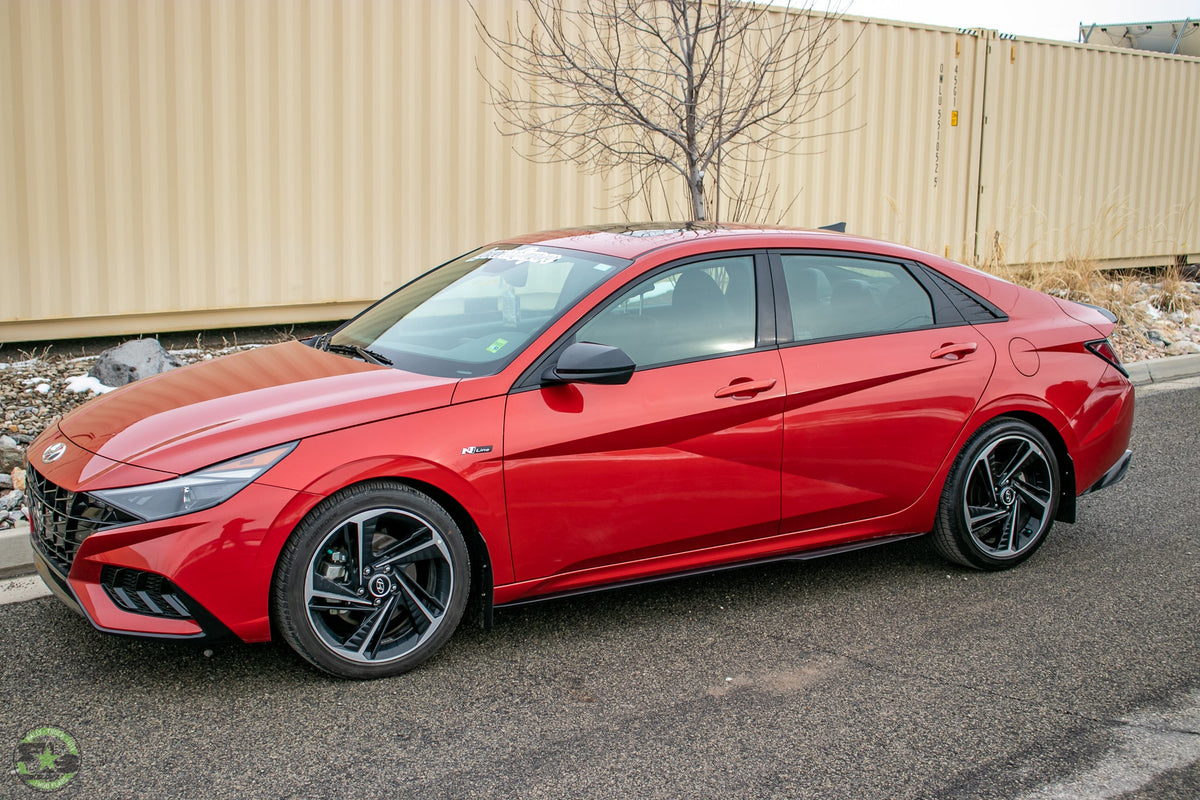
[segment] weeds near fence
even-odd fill
[[[1112,201],[1102,208],[1094,224],[1073,233],[1063,232],[1067,255],[1060,260],[1050,263],[1010,264],[1006,239],[999,231],[995,231],[983,254],[974,264],[977,268],[1020,285],[1062,298],[1091,304],[1107,309],[1118,318],[1114,339],[1136,351],[1149,344],[1149,331],[1156,327],[1159,316],[1189,314],[1199,306],[1196,296],[1189,291],[1181,266],[1176,266],[1163,271],[1146,271],[1113,270],[1102,266],[1098,253],[1106,250],[1105,241],[1121,236],[1133,222],[1133,215],[1127,205]],[[1163,237],[1169,249],[1175,249],[1173,237]]]
[[[1189,313],[1197,308],[1194,297],[1188,290],[1181,269],[1177,266],[1172,268],[1157,283],[1157,291],[1149,298],[1149,302],[1156,308],[1165,313],[1170,314],[1177,312]]]

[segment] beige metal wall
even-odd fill
[[[1200,60],[1120,49],[1103,49],[1064,43],[994,40],[987,64],[979,229],[982,242],[991,243],[998,231],[1008,261],[1017,263],[1051,261],[1077,255],[1122,263],[1170,263],[1172,255],[1200,253],[1200,102]]]
[[[846,69],[854,74],[847,96],[826,98],[826,105],[845,104],[818,125],[815,137],[804,143],[798,154],[766,165],[780,186],[780,207],[792,203],[783,223],[810,226],[846,220],[849,231],[908,244],[957,259],[973,257],[975,197],[964,189],[975,181],[979,170],[979,127],[983,98],[977,75],[981,73],[988,40],[977,34],[848,19],[841,23],[840,47],[851,47]]]
[[[1200,254],[1200,104],[1200,59],[1047,41],[1002,39],[993,31],[961,31],[876,22],[864,26],[848,61],[857,74],[851,103],[821,124],[822,137],[811,142],[816,155],[787,158],[769,165],[794,206],[783,219],[790,224],[807,225],[845,219],[853,232],[898,241],[971,263],[1001,257],[1009,263],[1047,262],[1082,256],[1118,265],[1169,264],[1177,257]],[[843,42],[853,41],[858,20],[845,20]]]
[[[357,2],[283,2],[135,0],[0,0],[0,340],[343,317],[406,279],[483,241],[526,229],[624,218],[615,210],[600,210],[606,193],[602,182],[571,168],[532,164],[514,155],[510,141],[499,135],[474,63],[479,52],[472,14],[465,3],[416,0]],[[505,16],[506,5],[484,3],[485,11]]]
[[[274,2],[245,0],[0,0],[0,341],[341,318],[408,278],[483,241],[529,230],[681,213],[683,194],[617,209],[610,186],[570,165],[531,164],[499,132],[476,66],[495,74],[478,41],[469,7],[458,0],[371,0]],[[775,209],[764,219],[802,226],[846,220],[852,230],[972,261],[999,238],[1010,260],[1057,258],[1086,245],[1101,259],[1163,258],[1200,250],[1197,147],[1200,61],[1072,45],[998,40],[993,32],[968,33],[847,18],[840,25],[851,92],[827,99],[829,115],[814,125],[800,152],[764,166]],[[485,0],[477,4],[493,24],[508,19],[511,0]]]

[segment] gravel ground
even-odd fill
[[[1128,285],[1127,296],[1130,303],[1125,310],[1126,324],[1119,326],[1111,340],[1123,360],[1130,363],[1162,357],[1200,353],[1200,281],[1177,281],[1152,283],[1132,281]]]
[[[60,344],[0,344],[0,530],[12,527],[23,518],[24,448],[57,418],[97,395],[95,381],[81,382],[103,351],[122,343],[123,338],[68,341]],[[330,329],[335,322],[283,329],[260,328],[231,331],[162,334],[158,337],[163,346],[186,365],[244,350],[312,335]]]
[[[71,379],[85,376],[102,352],[132,337],[67,341],[57,344],[0,344],[0,406],[3,410],[0,422],[0,435],[7,435],[24,444],[42,431],[55,419],[96,395],[95,391],[76,390]],[[315,324],[284,329],[266,328],[162,334],[157,337],[166,349],[187,365],[239,351],[308,336],[330,329],[333,324]]]

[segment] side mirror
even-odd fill
[[[556,364],[547,370],[543,376],[543,382],[569,382],[615,385],[628,383],[635,369],[635,364],[625,352],[618,347],[587,342],[578,342],[568,346],[560,355]]]

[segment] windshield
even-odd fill
[[[360,347],[403,370],[452,378],[496,374],[567,309],[608,276],[631,262],[563,249],[528,245],[502,245],[469,253],[417,278],[354,318],[333,334],[326,345],[335,349]]]

